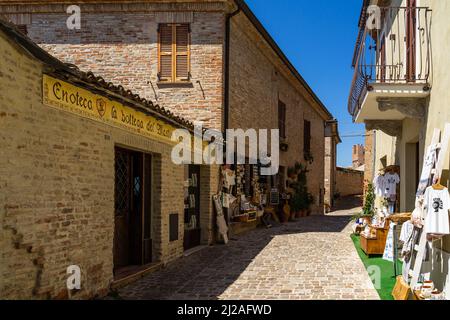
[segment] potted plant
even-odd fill
[[[303,200],[300,194],[296,192],[292,195],[290,202],[291,208],[294,216],[298,218],[299,217],[301,216],[301,211],[303,207]]]
[[[296,177],[297,171],[296,173],[296,168],[294,167],[288,167],[287,172],[287,176],[291,179],[295,179]]]
[[[375,194],[373,184],[369,183],[366,194],[363,208],[361,212],[353,216],[353,220],[364,219],[365,223],[369,224],[374,216],[375,214],[375,210],[374,206],[375,200]]]

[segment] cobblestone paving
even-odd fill
[[[230,242],[227,246],[220,245],[206,248],[187,257],[182,258],[160,271],[149,275],[119,291],[120,297],[124,299],[268,299],[298,299],[380,299],[371,282],[364,267],[357,254],[350,238],[349,216],[358,210],[344,202],[349,208],[334,212],[326,216],[303,218],[297,221],[267,229],[258,229],[247,233]]]

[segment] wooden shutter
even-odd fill
[[[159,81],[172,81],[173,63],[173,30],[172,25],[168,24],[160,24],[159,27]]]
[[[311,149],[311,125],[310,121],[304,120],[304,153],[310,153]]]
[[[187,24],[176,25],[176,59],[175,63],[176,67],[176,81],[184,81],[189,80],[189,25]]]
[[[185,81],[189,80],[190,62],[190,31],[189,24],[159,24],[159,80],[170,82]]]

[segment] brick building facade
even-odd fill
[[[312,214],[323,214],[325,198],[325,129],[332,116],[278,47],[243,1],[220,0],[214,1],[81,1],[81,30],[69,30],[66,25],[68,0],[50,1],[30,1],[0,2],[0,14],[22,28],[35,43],[62,61],[103,76],[105,83],[112,82],[191,121],[203,121],[207,127],[223,130],[230,128],[279,129],[283,126],[285,149],[280,152],[280,185],[284,185],[287,168],[297,162],[308,163],[308,189],[314,196]],[[166,263],[182,255],[185,222],[182,217],[183,207],[183,186],[186,170],[173,166],[168,158],[168,147],[111,129],[105,130],[95,124],[84,124],[83,120],[75,119],[71,127],[94,132],[102,137],[102,145],[92,145],[97,154],[85,156],[92,161],[101,161],[105,170],[99,170],[101,188],[111,190],[114,177],[113,167],[114,145],[127,146],[131,149],[160,154],[153,159],[160,167],[160,186],[155,194],[160,215],[155,225],[159,228],[153,240],[154,261]],[[219,180],[219,167],[200,167],[200,208],[201,244],[214,243],[214,217],[211,196],[216,193]],[[105,215],[113,211],[114,195],[108,194],[104,200],[105,207],[92,197],[92,208],[83,205],[78,211],[90,218],[93,208],[101,208]],[[103,263],[88,268],[107,270],[99,290],[111,283],[112,262],[110,255]],[[114,232],[114,220],[105,224],[104,240],[109,243],[101,246],[105,253],[111,249]],[[47,145],[64,146],[59,155],[53,150],[48,154],[61,157],[69,151],[63,142],[65,136],[54,130],[52,139],[61,140]],[[163,49],[167,35],[177,39],[170,56],[171,66],[161,57],[168,55]],[[178,228],[179,237],[172,242],[168,231],[173,223],[170,216],[179,211]],[[48,279],[48,286],[39,290],[43,295],[54,296],[58,294]],[[187,45],[187,60],[183,60],[176,50]],[[187,32],[188,44],[178,40],[178,33]],[[57,257],[64,256],[64,249],[55,249]],[[164,81],[168,71],[175,81]],[[88,296],[97,292],[93,286],[91,292],[82,292]],[[96,261],[89,254],[82,259]],[[42,71],[35,71],[35,82]],[[56,233],[62,225],[54,224]],[[38,83],[33,83],[34,92],[38,89]],[[58,174],[71,167],[62,167]],[[25,296],[23,292],[11,296]],[[66,139],[75,138],[67,133]],[[92,225],[98,225],[99,221],[92,221]]]
[[[143,166],[142,173],[138,163],[133,177],[134,195],[141,190],[142,209],[133,209],[134,214],[143,215],[142,229],[149,228],[147,236],[142,236],[150,243],[134,244],[142,249],[143,261],[129,264],[167,263],[183,254],[183,222],[182,216],[184,199],[183,182],[186,168],[171,161],[172,143],[161,137],[145,135],[144,129],[138,132],[130,128],[104,122],[109,109],[100,118],[52,107],[46,100],[47,84],[43,79],[47,75],[68,87],[109,102],[126,105],[127,110],[138,110],[141,117],[145,114],[172,128],[189,128],[190,124],[155,108],[130,95],[124,97],[117,87],[102,85],[102,81],[60,63],[3,23],[0,34],[1,57],[0,61],[1,87],[0,101],[1,141],[0,217],[1,227],[0,237],[1,259],[0,290],[2,298],[84,298],[106,293],[117,276],[113,254],[117,252],[115,237],[122,237],[115,228],[119,222],[117,202],[121,195],[119,177],[119,153],[130,155],[141,164],[144,157],[150,160],[148,167]],[[65,286],[66,268],[74,264],[82,269],[82,291],[68,292]],[[211,197],[210,166],[201,166],[199,178],[202,184],[200,201],[207,212]],[[139,251],[134,258],[132,253],[124,253],[125,258],[141,260]],[[199,222],[205,231],[211,230],[212,226],[203,224],[207,220]],[[171,225],[170,217],[175,214],[178,225]],[[205,243],[210,243],[206,235]]]
[[[82,25],[80,30],[69,30],[66,26],[67,15],[65,1],[44,1],[41,5],[34,4],[15,6],[2,5],[0,9],[13,22],[26,24],[28,36],[45,49],[63,61],[100,74],[108,81],[118,83],[192,121],[204,121],[206,126],[217,129],[232,128],[242,128],[269,129],[278,128],[278,106],[281,101],[286,107],[286,127],[288,151],[281,153],[280,164],[284,170],[298,161],[304,161],[305,121],[310,125],[308,153],[315,159],[309,166],[309,189],[316,196],[313,212],[322,214],[324,201],[324,135],[325,121],[333,119],[331,115],[284,55],[243,1],[132,1],[100,4],[85,0],[81,5]],[[188,24],[190,31],[190,67],[188,81],[173,83],[160,81],[158,63],[158,27],[166,23]]]
[[[364,145],[358,144],[359,145],[354,145],[352,148],[352,165],[353,169],[356,169],[364,165],[365,163],[365,149]]]

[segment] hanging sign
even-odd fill
[[[47,75],[43,75],[43,103],[48,106],[67,111],[74,114],[120,128],[132,131],[137,134],[154,138],[168,142],[174,143],[171,139],[172,133],[176,128],[169,124],[154,117],[141,112],[105,97],[61,80]]]

